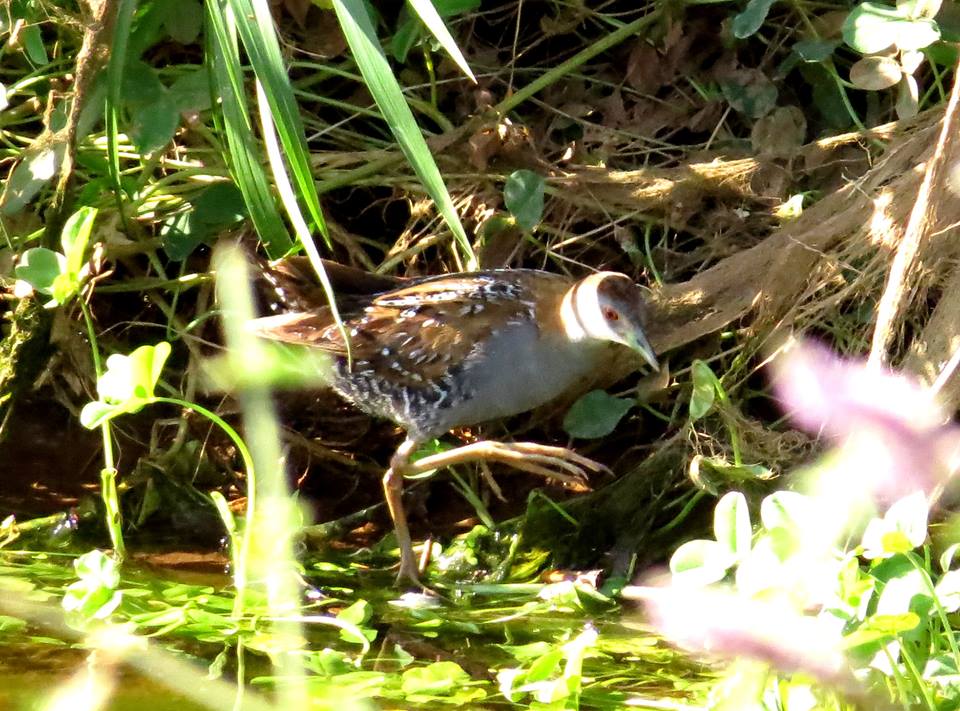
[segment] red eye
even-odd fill
[[[603,315],[606,320],[611,321],[617,321],[619,318],[619,314],[614,310],[609,308],[603,309]]]

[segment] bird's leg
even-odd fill
[[[386,500],[393,524],[401,555],[398,582],[406,580],[420,586],[418,566],[414,554],[405,511],[402,500],[404,474],[410,471],[410,457],[420,443],[408,438],[397,449],[383,478],[383,486]]]
[[[584,487],[587,471],[609,471],[606,467],[568,449],[531,443],[504,443],[493,441],[481,441],[419,459],[415,462],[409,463],[405,471],[408,474],[417,474],[434,469],[475,461],[498,461],[519,469],[557,480],[568,486]]]

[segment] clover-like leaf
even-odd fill
[[[585,394],[573,404],[564,419],[563,428],[571,437],[587,439],[593,439],[605,436],[613,431],[620,421],[635,404],[633,400],[613,396],[602,390],[594,390]]]
[[[52,295],[54,283],[58,275],[64,272],[66,268],[66,258],[61,254],[45,248],[39,247],[30,249],[23,253],[15,270],[16,277],[28,283],[37,291],[46,295]]]
[[[717,504],[714,513],[714,534],[718,543],[724,546],[733,554],[739,558],[749,553],[751,545],[752,531],[748,506],[746,499],[742,493],[733,491],[723,496]]]
[[[897,501],[890,507],[882,518],[874,518],[868,524],[863,534],[862,543],[865,557],[869,559],[882,559],[912,550],[923,544],[927,534],[927,522],[929,507],[926,496],[919,491]]]
[[[736,559],[726,545],[711,540],[697,539],[686,542],[677,549],[671,557],[669,566],[675,582],[699,586],[707,585],[722,580],[732,566],[736,563]]]
[[[756,33],[762,26],[773,4],[777,0],[749,0],[744,10],[740,13],[734,16],[731,23],[731,28],[736,39],[744,39],[749,37]]]
[[[92,428],[118,415],[136,412],[154,400],[154,390],[165,362],[171,351],[169,342],[161,342],[154,346],[148,345],[141,346],[128,355],[114,354],[108,358],[106,364],[107,368],[98,381],[97,386],[99,400],[84,407],[81,413],[81,422],[85,427]]]
[[[444,696],[453,694],[460,686],[471,681],[470,676],[455,661],[439,661],[423,667],[414,667],[403,672],[401,683],[404,694],[425,693]]]
[[[864,2],[851,11],[844,23],[842,31],[844,41],[852,48],[863,54],[874,54],[893,46],[901,50],[914,50],[926,47],[940,39],[940,31],[938,26],[933,20],[923,17],[911,17],[910,11],[874,2]]]
[[[713,406],[717,390],[720,386],[719,380],[708,365],[700,360],[695,360],[691,368],[693,387],[689,407],[689,414],[691,422],[697,421],[707,414]]]
[[[83,265],[86,250],[92,232],[92,228],[98,212],[94,207],[85,206],[80,208],[67,219],[61,232],[61,244],[66,261],[65,270],[68,274],[78,274]]]
[[[505,205],[520,227],[526,231],[532,231],[541,221],[543,215],[545,182],[541,176],[529,170],[522,169],[516,171],[509,176],[504,187],[504,201]]]

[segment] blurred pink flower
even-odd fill
[[[857,487],[861,496],[871,494],[888,503],[917,490],[929,492],[954,472],[960,453],[960,428],[951,422],[931,391],[907,376],[866,366],[866,362],[842,359],[821,345],[807,341],[796,344],[775,362],[773,384],[776,395],[795,423],[812,434],[821,435],[841,445],[842,473],[846,484]]]
[[[629,586],[623,590],[623,596],[643,602],[650,623],[669,641],[691,652],[733,658],[748,658],[763,661],[784,672],[804,672],[828,684],[845,685],[850,679],[850,672],[841,648],[842,638],[840,629],[822,619],[801,614],[787,602],[762,602],[714,587],[674,585],[661,587]]]

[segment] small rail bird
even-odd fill
[[[406,280],[397,286],[368,295],[344,294],[337,298],[344,329],[339,330],[328,306],[254,320],[252,332],[269,339],[321,349],[332,356],[331,387],[366,413],[394,421],[406,431],[406,438],[396,451],[382,482],[401,553],[398,579],[418,583],[418,570],[402,501],[403,476],[470,461],[498,461],[568,483],[578,482],[587,470],[603,469],[600,465],[565,448],[526,443],[479,441],[411,462],[418,446],[453,429],[528,411],[567,393],[603,368],[612,348],[625,346],[636,351],[651,368],[658,369],[657,359],[645,333],[646,303],[642,289],[622,273],[598,272],[578,280],[544,271],[519,269],[472,272]]]

